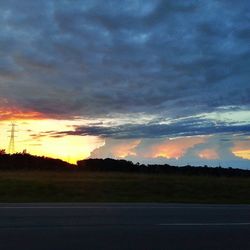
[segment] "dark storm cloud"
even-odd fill
[[[250,125],[248,124],[241,125],[233,123],[226,123],[220,122],[215,124],[214,122],[203,119],[197,119],[190,118],[186,119],[182,119],[179,121],[173,122],[169,124],[162,124],[151,122],[147,124],[125,124],[117,126],[112,125],[108,126],[97,125],[85,126],[76,126],[75,130],[63,131],[59,132],[53,131],[44,132],[44,135],[48,135],[52,137],[62,137],[68,135],[81,135],[98,136],[106,138],[122,139],[159,138],[177,137],[184,136],[211,135],[227,133],[230,134],[240,134],[249,135],[250,129]]]
[[[250,1],[235,1],[221,0],[201,1],[197,0],[183,1],[154,0],[98,1],[70,0],[54,1],[50,0],[36,1],[2,0],[0,4],[0,47],[0,96],[21,107],[34,109],[40,112],[60,115],[67,118],[75,115],[89,117],[107,116],[117,113],[127,114],[141,112],[162,116],[177,117],[213,111],[218,107],[232,105],[249,107],[250,103],[249,67],[250,63],[249,35],[250,25]],[[134,137],[142,135],[168,133],[168,127],[164,125],[149,125],[141,128],[127,127],[139,134]],[[113,136],[113,128],[102,131],[102,127],[92,126],[92,131],[87,131],[86,134],[100,134]],[[122,127],[123,137],[128,137],[126,129]],[[178,134],[184,128],[180,127],[180,131],[173,131]],[[228,130],[227,125],[222,128]]]

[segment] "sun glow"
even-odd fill
[[[78,160],[89,157],[90,153],[97,147],[103,144],[103,140],[94,136],[84,136],[61,134],[63,135],[56,135],[61,132],[74,130],[74,126],[84,122],[79,120],[74,121],[64,120],[47,119],[36,112],[31,112],[27,113],[19,111],[19,112],[13,115],[13,108],[12,111],[1,112],[0,129],[0,149],[8,149],[10,131],[9,131],[11,122],[16,123],[15,152],[21,152],[25,149],[29,153],[41,156],[47,156],[64,160],[74,164]]]

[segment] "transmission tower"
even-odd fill
[[[10,154],[14,154],[15,152],[15,126],[17,126],[13,123],[9,126],[11,126],[11,130],[9,131],[10,133],[10,139],[9,143],[8,152]]]

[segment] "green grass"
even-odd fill
[[[83,172],[56,172],[50,171],[46,172],[32,171],[12,171],[10,172],[0,171],[0,202],[174,202],[197,203],[239,203],[250,204],[250,178],[230,177],[192,176],[162,175],[111,173]]]

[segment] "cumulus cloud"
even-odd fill
[[[195,145],[204,143],[207,139],[204,137],[188,137],[184,138],[168,139],[161,142],[159,142],[150,146],[148,150],[145,150],[143,154],[144,158],[156,158],[160,157],[168,159],[179,159],[185,155],[188,149],[193,148]]]
[[[169,139],[157,139],[151,138],[138,140],[134,139],[105,139],[104,145],[92,151],[90,158],[104,158],[108,157],[117,158],[124,158],[135,162],[148,163],[159,163],[164,164],[166,163],[176,165],[185,165],[189,164],[196,165],[206,165],[215,166],[249,168],[249,160],[247,160],[249,155],[249,143],[248,139],[241,136],[234,138],[227,135],[222,135],[218,136],[201,136],[185,137]]]
[[[158,140],[150,139],[149,140],[123,139],[118,140],[116,139],[106,139],[104,145],[94,150],[91,154],[90,158],[104,158],[108,157],[117,158],[130,158],[136,157],[142,159],[162,158],[169,159],[178,159],[184,156],[188,150],[194,147],[195,145],[205,143],[208,138],[202,137],[185,137],[187,138],[182,138]]]
[[[239,140],[235,141],[233,146],[232,149],[233,154],[238,157],[245,159],[250,160],[250,138],[248,137],[249,138],[245,138],[245,140]]]
[[[135,148],[139,145],[141,141],[139,140],[122,140],[106,139],[104,145],[96,149],[91,152],[91,158],[108,158],[106,157],[115,158],[124,158],[134,156],[136,156]]]
[[[219,159],[219,156],[217,151],[215,150],[217,149],[211,148],[206,148],[208,149],[204,149],[199,152],[198,155],[201,159],[211,160],[215,160]]]

